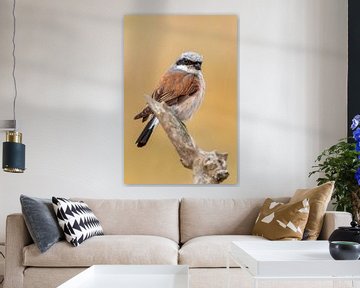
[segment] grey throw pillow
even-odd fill
[[[21,195],[20,198],[23,216],[25,220],[26,225],[32,238],[34,242],[42,253],[46,251],[58,241],[64,238],[64,234],[58,223],[56,216],[54,212],[52,203],[51,199],[43,199],[25,196],[26,195]]]

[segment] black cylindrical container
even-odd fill
[[[8,131],[6,137],[6,142],[3,143],[3,164],[2,166],[4,171],[14,173],[20,173],[24,172],[25,168],[25,145],[21,143],[22,137],[21,133],[16,131]]]

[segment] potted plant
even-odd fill
[[[316,165],[312,166],[313,170],[309,173],[309,177],[315,174],[319,175],[316,181],[319,185],[329,181],[335,181],[334,191],[332,196],[333,202],[337,211],[347,211],[353,214],[353,219],[359,223],[360,217],[360,115],[357,115],[353,118],[351,128],[353,132],[353,137],[349,137],[349,139],[342,139],[336,144],[326,149],[319,155],[315,161]]]

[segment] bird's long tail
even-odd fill
[[[136,141],[137,147],[142,147],[146,145],[152,133],[155,128],[159,123],[158,119],[154,116],[149,120],[149,121],[145,127]]]

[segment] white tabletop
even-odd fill
[[[59,286],[59,288],[97,288],[101,287],[112,288],[181,288],[188,288],[188,266],[182,265],[94,265]]]
[[[259,241],[237,241],[232,243],[230,252],[235,261],[240,265],[247,268],[253,276],[262,277],[354,277],[360,277],[360,260],[333,260],[329,252],[329,245],[328,241]]]

